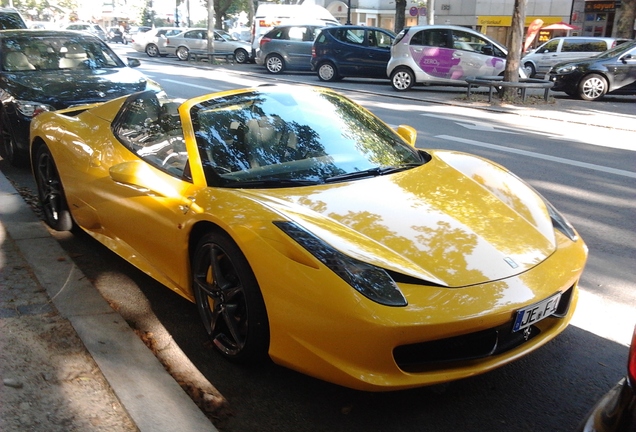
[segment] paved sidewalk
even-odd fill
[[[4,175],[0,173],[0,379],[0,427],[1,431],[147,431],[216,431],[215,427],[169,374],[118,313],[114,311],[78,269]]]

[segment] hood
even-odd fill
[[[51,105],[56,109],[60,109],[79,104],[101,102],[146,89],[148,79],[140,72],[127,67],[117,68],[87,69],[83,70],[28,72],[4,73],[3,79],[8,93],[17,99],[35,101]]]
[[[466,286],[507,278],[532,268],[547,258],[556,248],[554,230],[543,200],[523,182],[500,167],[478,157],[454,152],[432,152],[433,159],[421,167],[390,175],[348,182],[290,189],[250,190],[244,191],[285,217],[302,226],[345,254],[398,273],[450,287]]]

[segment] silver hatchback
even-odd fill
[[[417,83],[454,84],[466,84],[465,78],[471,76],[497,76],[504,72],[507,51],[504,46],[480,33],[464,27],[445,25],[429,25],[423,26],[407,27],[398,34],[391,48],[391,57],[387,66],[387,74],[390,78],[392,86],[399,91],[407,90]]]

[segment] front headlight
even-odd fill
[[[28,101],[16,100],[15,102],[16,108],[21,114],[27,117],[34,117],[42,112],[49,111],[53,111],[56,109],[49,105],[38,102],[32,101]]]
[[[578,237],[573,227],[569,222],[550,202],[543,198],[545,203],[552,222],[554,228],[560,231],[565,235],[572,241],[577,241]]]
[[[573,72],[576,68],[576,66],[574,65],[566,65],[554,68],[553,69],[556,74],[567,74]]]
[[[369,299],[383,305],[390,306],[406,306],[408,303],[394,281],[384,269],[369,264],[350,257],[340,252],[309,232],[292,222],[274,222],[274,224],[298,243],[352,287]]]

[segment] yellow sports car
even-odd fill
[[[227,359],[251,363],[268,356],[276,363],[339,385],[370,391],[402,389],[458,379],[492,370],[539,348],[565,329],[573,314],[577,298],[577,285],[587,258],[587,247],[564,217],[536,191],[501,166],[472,155],[450,151],[426,151],[415,148],[416,130],[404,125],[393,130],[369,112],[336,92],[311,87],[266,86],[207,95],[184,101],[161,100],[151,90],[99,104],[39,114],[30,128],[32,168],[47,221],[54,229],[69,230],[74,223],[128,261],[195,304],[214,345]]]

